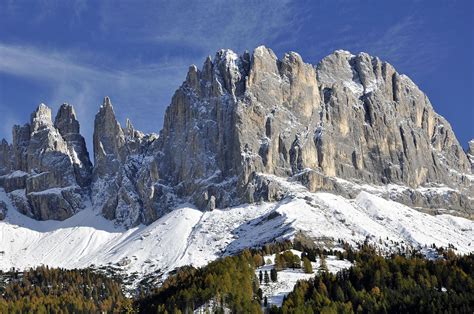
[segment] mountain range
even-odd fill
[[[288,52],[280,59],[268,48],[260,46],[251,53],[237,54],[230,50],[219,50],[214,58],[208,57],[201,68],[191,65],[185,80],[175,93],[166,111],[162,130],[157,134],[145,134],[135,129],[128,118],[124,127],[117,121],[110,97],[105,97],[95,117],[91,159],[73,106],[63,103],[54,118],[50,108],[42,104],[33,112],[29,122],[22,126],[13,126],[13,143],[3,140],[0,145],[0,213],[2,232],[1,268],[27,266],[43,263],[71,267],[116,263],[130,272],[170,271],[175,267],[187,264],[202,264],[224,254],[304,232],[315,238],[358,240],[389,237],[416,247],[438,242],[443,245],[455,243],[461,253],[472,251],[474,204],[474,140],[464,152],[448,121],[436,113],[428,98],[410,78],[397,72],[392,65],[365,53],[353,54],[339,49],[315,65],[305,63],[296,52]],[[22,261],[22,253],[30,257]]]

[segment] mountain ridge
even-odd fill
[[[281,60],[268,48],[260,46],[251,54],[247,52],[239,56],[230,50],[219,50],[213,60],[208,56],[200,70],[194,65],[190,67],[185,81],[175,93],[165,114],[163,127],[159,135],[146,135],[134,129],[130,121],[123,127],[117,122],[110,99],[106,97],[96,116],[93,140],[94,162],[92,166],[73,108],[66,104],[61,107],[53,124],[50,109],[40,105],[33,115],[30,124],[15,127],[12,145],[3,140],[0,149],[0,183],[20,211],[37,219],[66,219],[81,210],[90,199],[94,208],[106,218],[129,227],[142,223],[149,224],[185,201],[190,201],[203,211],[261,201],[276,201],[285,197],[287,189],[271,176],[291,178],[302,183],[311,191],[329,191],[348,197],[356,197],[362,184],[376,185],[396,184],[406,187],[405,191],[385,196],[411,206],[429,209],[448,208],[466,215],[472,215],[474,193],[471,154],[463,151],[447,121],[436,113],[428,99],[408,77],[398,74],[391,65],[365,53],[354,55],[341,49],[326,57],[316,66],[305,63],[297,53],[289,52]],[[419,192],[421,188],[432,188],[431,193]],[[54,160],[63,162],[59,168]]]

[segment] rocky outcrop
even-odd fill
[[[280,59],[267,47],[257,47],[251,56],[247,53],[240,56],[228,50],[219,51],[213,61],[209,57],[201,70],[191,66],[186,80],[175,94],[166,113],[164,126],[160,138],[160,153],[165,157],[160,164],[160,176],[174,188],[179,196],[190,196],[203,210],[213,195],[216,207],[223,207],[237,203],[278,198],[284,188],[267,178],[258,178],[263,174],[298,179],[312,191],[321,190],[339,191],[340,187],[331,178],[337,177],[352,181],[380,185],[391,183],[412,187],[444,185],[456,189],[463,199],[474,196],[469,162],[447,121],[435,113],[428,99],[408,77],[398,74],[391,65],[364,53],[353,55],[345,51],[338,51],[323,59],[317,67],[304,63],[298,53],[290,52]],[[417,199],[416,204],[429,207],[447,205],[436,202],[436,197],[424,202]],[[464,210],[471,210],[465,202],[458,202]]]
[[[4,201],[0,201],[0,220],[3,220],[6,216],[7,210],[7,206],[5,202]]]
[[[126,127],[122,128],[115,115],[110,99],[106,97],[95,118],[95,123],[93,139],[94,145],[94,156],[95,164],[93,173],[92,194],[93,206],[106,217],[126,226],[132,226],[142,223],[150,223],[156,219],[159,212],[158,206],[154,203],[154,183],[157,179],[153,155],[148,155],[148,151],[156,139],[155,135],[146,135],[134,129],[130,121],[126,121]]]
[[[343,51],[339,51],[322,60],[318,67],[318,76],[324,96],[321,124],[322,159],[328,159],[331,163],[321,167],[326,175],[355,179],[375,184],[386,183],[394,183],[405,184],[412,187],[435,183],[441,183],[451,186],[458,186],[462,181],[462,173],[469,173],[469,163],[448,122],[435,113],[428,99],[408,77],[399,74],[387,63],[363,53],[355,56]]]
[[[164,125],[159,138],[159,154],[164,157],[160,160],[159,169],[160,177],[166,185],[171,186],[179,197],[188,197],[201,208],[205,210],[213,195],[218,206],[229,205],[240,201],[235,187],[241,166],[240,153],[240,147],[235,126],[237,122],[237,115],[236,108],[238,100],[236,96],[242,94],[245,89],[244,81],[250,66],[249,54],[239,57],[231,51],[222,50],[217,53],[214,63],[208,57],[201,72],[194,66],[190,67],[186,80],[176,92],[165,114]]]
[[[55,119],[54,125],[65,141],[74,166],[75,177],[79,186],[84,187],[90,186],[92,177],[91,176],[93,166],[89,158],[89,154],[87,150],[85,141],[80,132],[80,126],[76,116],[76,114],[72,105],[63,104],[59,109]]]
[[[23,126],[14,126],[13,131],[13,143],[10,148],[10,154],[11,158],[9,167],[12,172],[0,178],[0,185],[8,192],[16,192],[11,195],[12,200],[23,213],[40,220],[46,220],[50,219],[61,220],[68,218],[84,207],[83,201],[87,198],[92,166],[89,160],[83,137],[79,134],[79,124],[76,119],[73,108],[65,104],[60,108],[54,125],[52,121],[51,109],[42,103],[31,116],[30,123]]]
[[[471,171],[474,175],[474,139],[472,140],[470,140],[468,144],[468,148],[466,153],[471,165]]]
[[[3,139],[0,143],[0,175],[4,175],[10,173],[12,165],[12,151],[11,147],[5,139]]]

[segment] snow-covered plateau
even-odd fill
[[[430,215],[364,191],[360,192],[356,198],[350,199],[330,193],[310,193],[302,185],[287,182],[293,191],[283,201],[270,203],[266,202],[210,211],[200,211],[186,203],[148,226],[142,225],[128,230],[104,218],[90,207],[63,221],[37,221],[20,214],[12,205],[5,192],[0,188],[0,198],[8,207],[7,216],[0,224],[0,268],[5,271],[11,268],[22,269],[40,265],[48,265],[52,267],[75,268],[110,266],[132,276],[135,284],[145,276],[151,274],[166,274],[178,267],[186,265],[202,266],[221,256],[237,252],[247,247],[257,246],[271,241],[292,238],[299,231],[325,246],[331,246],[341,239],[353,244],[367,240],[386,250],[398,249],[400,245],[421,248],[434,244],[444,247],[453,245],[458,253],[468,253],[474,251],[474,221],[446,214]]]

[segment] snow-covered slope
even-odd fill
[[[14,267],[21,269],[43,264],[57,267],[76,268],[105,265],[113,266],[129,274],[136,274],[137,281],[146,274],[157,273],[165,274],[177,267],[189,264],[201,266],[220,256],[236,252],[246,247],[259,245],[277,239],[292,238],[299,230],[325,245],[329,245],[339,238],[354,243],[367,239],[379,245],[381,240],[385,249],[397,248],[395,243],[417,247],[434,244],[446,247],[451,242],[460,254],[474,251],[474,221],[445,214],[436,216],[425,214],[405,206],[362,191],[354,200],[327,193],[309,193],[300,185],[293,183],[287,186],[294,190],[289,197],[277,203],[266,203],[246,205],[204,213],[190,206],[182,206],[147,226],[142,225],[128,230],[118,227],[90,209],[84,210],[64,221],[36,221],[21,214],[14,209],[4,191],[0,188],[0,199],[9,207],[6,219],[0,222],[0,268],[4,270]]]

